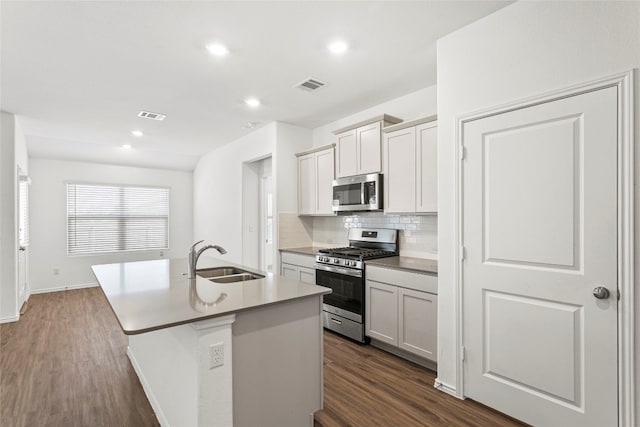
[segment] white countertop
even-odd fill
[[[96,265],[91,267],[109,303],[125,334],[136,334],[239,312],[294,299],[323,295],[332,292],[328,288],[308,284],[271,273],[245,267],[219,259],[208,258],[203,255],[198,262],[198,268],[233,266],[264,275],[266,278],[234,283],[217,283],[198,277],[194,280],[188,279],[185,274],[188,269],[187,259],[171,259]]]

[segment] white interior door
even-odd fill
[[[466,157],[463,163],[463,241],[466,255],[463,266],[464,395],[537,426],[617,426],[617,90],[611,87],[483,118],[465,123],[462,132]],[[600,286],[608,288],[611,296],[601,299],[594,298],[593,289]]]
[[[19,229],[18,267],[18,310],[26,302],[28,294],[28,259],[29,235],[29,187],[30,181],[27,175],[22,175],[22,171],[18,168],[18,225]]]

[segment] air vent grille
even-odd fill
[[[163,114],[146,111],[140,111],[138,115],[140,117],[146,118],[154,120],[161,121],[165,119],[166,115]]]
[[[297,88],[307,91],[315,91],[325,86],[327,84],[315,78],[309,78],[296,85]]]

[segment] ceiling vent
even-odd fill
[[[309,78],[294,86],[296,87],[303,90],[311,92],[315,91],[325,86],[327,84],[326,83],[314,78]]]
[[[140,117],[146,118],[154,120],[161,121],[165,119],[167,115],[145,111],[140,111],[138,115]]]

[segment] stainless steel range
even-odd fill
[[[331,330],[363,343],[368,341],[364,334],[365,304],[365,260],[398,255],[397,230],[387,229],[369,229],[353,228],[348,231],[349,247],[322,249],[316,255],[316,284],[333,289],[332,293],[324,296],[323,307],[323,321],[324,327]]]

